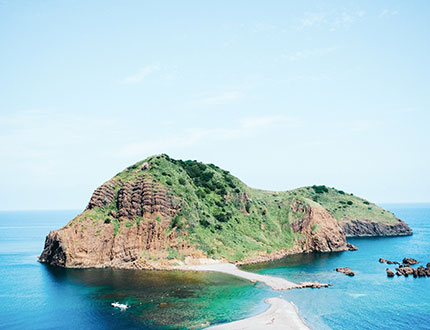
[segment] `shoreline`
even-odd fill
[[[285,279],[268,275],[263,275],[244,271],[239,269],[236,265],[228,263],[219,263],[215,264],[196,265],[180,267],[179,270],[192,271],[210,271],[223,273],[231,275],[245,279],[255,283],[256,282],[260,282],[264,283],[270,287],[275,290],[288,290],[303,287],[300,285],[292,282]]]
[[[228,323],[210,326],[204,329],[213,330],[248,330],[271,329],[301,330],[310,330],[310,327],[303,321],[298,312],[297,308],[294,304],[283,299],[274,297],[265,299],[265,302],[271,306],[264,312],[255,316],[240,320]]]

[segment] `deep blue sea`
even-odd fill
[[[404,257],[412,257],[425,263],[430,262],[430,205],[383,205],[409,224],[414,229],[414,235],[409,237],[348,239],[360,249],[352,252],[291,256],[280,261],[244,267],[246,270],[283,277],[293,281],[316,280],[333,284],[331,288],[284,291],[274,291],[262,284],[255,284],[228,275],[212,273],[159,272],[102,269],[70,270],[49,267],[37,262],[37,257],[43,249],[44,239],[49,230],[60,228],[80,211],[48,211],[0,212],[0,329],[135,329],[200,328],[213,323],[231,321],[262,312],[267,306],[263,299],[269,297],[282,297],[296,304],[303,319],[314,329],[430,329],[430,278],[397,277],[388,279],[385,272],[387,265],[378,263],[379,257],[400,261]],[[123,313],[113,309],[109,304],[114,301],[127,302],[133,307]],[[348,266],[357,273],[353,278],[334,272],[335,267]]]

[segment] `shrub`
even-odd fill
[[[199,222],[204,228],[205,228],[209,227],[210,223],[208,220],[204,219],[200,219]]]
[[[104,220],[105,225],[106,224],[107,224],[111,223],[111,219],[107,218]]]
[[[313,186],[312,187],[316,193],[320,194],[326,192],[328,192],[328,188],[324,185],[317,186],[315,185]]]
[[[348,205],[352,205],[354,203],[352,201],[348,201],[347,203]]]
[[[179,229],[181,229],[183,225],[181,221],[181,217],[179,216],[177,216],[173,218],[170,225],[170,228],[174,228],[175,227]]]
[[[231,218],[231,214],[225,211],[225,209],[223,209],[217,208],[214,213],[214,215],[215,219],[221,222],[226,222]]]
[[[367,201],[362,202],[367,205],[371,204]]]
[[[184,185],[186,184],[186,180],[182,178],[179,178],[178,180],[179,184]]]
[[[251,205],[249,201],[248,200],[245,204],[245,208],[246,212],[248,212],[249,214],[250,210]]]
[[[134,223],[132,222],[128,222],[124,225],[127,227],[130,227],[134,225]]]
[[[113,220],[114,230],[114,236],[116,236],[120,231],[120,224],[118,220],[116,219]]]
[[[341,190],[338,191],[338,192],[343,195],[345,194],[345,192]]]
[[[180,255],[177,249],[174,249],[170,247],[168,249],[169,255],[168,253],[167,259],[171,260],[172,259],[179,259],[180,257]]]
[[[205,192],[203,190],[199,188],[196,192],[197,197],[201,199],[205,198]]]

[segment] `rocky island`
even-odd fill
[[[74,268],[103,267],[145,269],[169,269],[192,265],[226,262],[241,264],[280,258],[293,253],[344,251],[356,249],[346,241],[346,236],[382,236],[411,235],[412,231],[407,224],[397,218],[390,212],[370,202],[337,189],[324,186],[304,187],[289,191],[277,192],[260,190],[249,187],[228,172],[215,165],[192,161],[175,160],[164,154],[150,157],[127,168],[96,189],[84,211],[59,230],[51,231],[46,238],[44,250],[38,260],[51,265]]]

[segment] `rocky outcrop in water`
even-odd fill
[[[308,282],[300,282],[296,288],[319,288],[328,287],[332,286],[332,284],[324,283],[314,282],[310,281]]]
[[[345,232],[348,237],[377,236],[405,236],[412,235],[412,230],[406,223],[399,219],[397,224],[386,224],[378,222],[374,222],[369,220],[354,220],[342,221],[341,224]]]
[[[399,265],[401,263],[394,261],[389,260],[382,258],[380,258],[379,261],[380,263],[395,264]]]
[[[402,262],[406,265],[406,264],[413,265],[418,263],[420,262],[415,259],[411,258],[409,258],[405,257]]]
[[[395,274],[398,276],[403,276],[407,277],[411,274],[414,278],[419,277],[430,277],[430,263],[427,263],[426,267],[422,266],[420,266],[416,268],[411,267],[411,265],[419,263],[420,262],[415,259],[411,258],[406,258],[406,256],[403,260],[403,264],[402,264],[395,268],[396,272]],[[394,272],[387,268],[386,271],[388,277],[392,277],[394,276]],[[382,260],[387,261],[381,257],[380,261]]]
[[[339,272],[351,277],[355,276],[355,273],[348,267],[338,267],[340,268],[336,268],[336,272]]]

